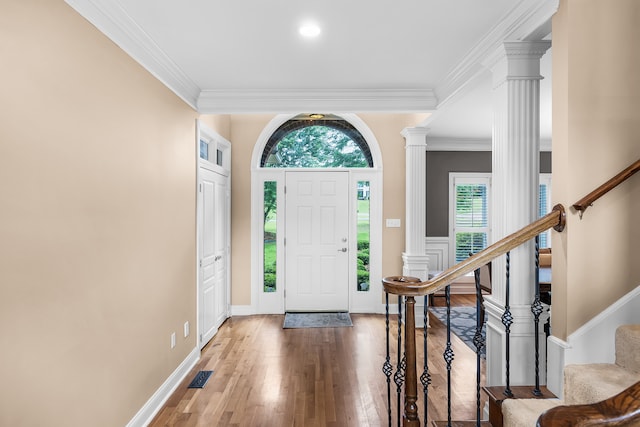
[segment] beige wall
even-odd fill
[[[231,274],[232,282],[232,294],[231,299],[232,305],[251,305],[251,158],[254,145],[263,129],[274,115],[231,115],[232,164],[231,179],[232,184],[231,229],[232,246],[231,250],[232,262]]]
[[[229,141],[231,138],[231,121],[229,115],[202,115],[199,119],[201,123],[210,128]]]
[[[124,426],[195,347],[195,118],[195,112],[62,1],[26,0],[3,2],[0,25],[0,220],[0,426]],[[180,334],[184,321],[191,322],[193,334],[185,340]],[[177,332],[177,347],[170,350],[170,333]]]
[[[605,0],[562,0],[553,22],[554,61],[553,66],[553,198],[567,208],[640,157],[640,51],[636,45],[640,38],[640,4],[635,0],[617,0],[615,7]],[[636,175],[595,203],[580,220],[576,212],[568,211],[566,232],[554,233],[552,331],[562,340],[607,307],[640,284],[640,260],[637,249],[640,233],[640,176]]]
[[[232,166],[232,305],[251,305],[251,273],[250,264],[251,242],[251,156],[259,135],[274,116],[270,115],[231,115]],[[424,115],[404,114],[362,114],[358,116],[370,127],[378,141],[383,158],[384,178],[383,190],[384,194],[383,218],[401,218],[403,227],[399,228],[383,228],[383,255],[382,276],[402,274],[402,263],[401,254],[404,249],[405,187],[405,142],[400,133],[405,127],[414,126],[426,117]]]

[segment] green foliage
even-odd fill
[[[358,291],[368,291],[369,289],[370,274],[369,269],[369,240],[358,240],[357,267],[357,275]]]
[[[274,148],[278,162],[264,165],[267,167],[323,168],[341,167],[368,167],[368,162],[358,145],[347,135],[342,131],[326,126],[315,125],[302,128],[290,132],[283,137]]]
[[[364,265],[369,265],[369,248],[358,251],[358,259],[362,261]]]
[[[277,203],[277,185],[276,181],[265,181],[264,184],[264,214],[263,221],[266,225],[267,220],[271,217],[271,215],[276,213]]]
[[[264,288],[264,292],[276,292],[276,242],[272,241],[266,242],[265,240],[264,247],[264,269],[263,278]]]
[[[264,292],[275,292],[276,290],[276,277],[275,273],[266,273],[265,271],[264,278]]]
[[[368,291],[369,289],[369,272],[365,270],[358,270],[358,291]]]

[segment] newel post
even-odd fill
[[[405,344],[406,366],[405,399],[403,421],[403,427],[420,427],[420,422],[418,418],[417,395],[416,347],[415,332],[415,300],[413,296],[406,297],[405,324]]]

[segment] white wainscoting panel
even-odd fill
[[[425,238],[425,253],[429,258],[429,271],[443,271],[451,267],[449,259],[449,248],[450,242],[448,236],[436,237],[431,237],[429,236]],[[451,285],[451,294],[475,294],[475,285],[472,276],[459,278],[458,280]]]
[[[448,258],[449,250],[449,238],[446,236],[442,237],[425,237],[425,253],[429,258],[429,271],[442,271],[449,268],[449,262]]]

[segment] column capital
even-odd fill
[[[540,73],[540,59],[551,46],[551,41],[545,40],[538,40],[536,41],[506,41],[484,60],[483,64],[493,72],[494,88],[508,79],[537,80],[543,79]]]
[[[430,130],[430,128],[422,127],[408,127],[401,130],[401,135],[405,138],[406,142],[406,146],[426,146],[426,137]]]

